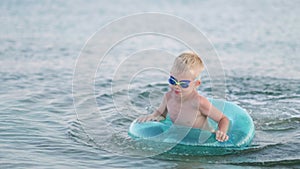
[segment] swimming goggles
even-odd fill
[[[178,80],[172,76],[170,76],[170,78],[168,80],[169,84],[174,85],[174,86],[177,85],[181,86],[183,88],[188,88],[191,81],[189,80],[182,80],[178,82]]]

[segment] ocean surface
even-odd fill
[[[161,1],[98,1],[94,0],[78,1],[1,0],[0,6],[0,168],[158,168],[292,168],[300,168],[300,20],[299,1],[268,0],[224,1],[191,0]],[[208,57],[207,63],[213,67],[207,66],[202,76],[202,84],[198,89],[199,93],[208,97],[225,99],[235,103],[247,110],[254,121],[256,132],[253,142],[248,149],[231,155],[215,156],[201,156],[186,154],[158,154],[151,156],[143,153],[142,147],[136,145],[127,134],[129,125],[136,117],[152,112],[159,103],[164,92],[168,91],[168,70],[177,54],[187,49],[183,42],[167,36],[156,34],[142,34],[129,37],[113,45],[102,59],[100,54],[89,49],[101,49],[125,27],[140,28],[146,24],[121,25],[117,20],[122,17],[146,12],[164,13],[175,18],[177,17],[196,27],[203,35],[205,44],[211,45],[215,51],[214,60]],[[97,37],[102,43],[90,42],[113,22],[120,26],[115,29],[108,29],[106,35]],[[171,31],[184,29],[168,22],[161,23],[158,18],[157,25],[163,25]],[[221,77],[211,75],[211,69],[213,73],[222,73]],[[92,80],[92,96],[88,87]],[[85,65],[84,69],[80,69],[80,65]]]

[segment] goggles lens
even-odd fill
[[[182,80],[178,82],[178,80],[172,76],[171,75],[168,81],[169,81],[169,84],[174,85],[179,85],[183,88],[188,88],[189,87],[189,83],[192,81],[188,80]]]

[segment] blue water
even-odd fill
[[[252,168],[300,168],[300,134],[299,130],[300,116],[300,67],[299,44],[300,40],[299,23],[299,1],[216,1],[153,1],[55,1],[13,1],[5,0],[0,2],[0,60],[0,168],[243,168],[247,167]],[[153,69],[141,71],[131,78],[131,85],[121,83],[127,80],[126,70],[138,69],[142,58],[129,57],[130,63],[124,62],[124,56],[129,56],[138,50],[156,48],[169,53],[178,53],[184,49],[179,43],[165,38],[152,35],[136,37],[123,42],[109,53],[110,62],[100,65],[99,70],[95,75],[95,97],[81,95],[82,102],[92,99],[96,101],[99,112],[89,112],[83,117],[77,114],[73,101],[72,88],[73,76],[77,59],[89,38],[99,29],[110,22],[123,16],[143,12],[162,12],[180,17],[196,26],[210,40],[218,54],[226,80],[224,97],[229,101],[234,102],[248,111],[255,123],[256,133],[251,148],[233,155],[217,156],[201,156],[185,154],[162,154],[145,158],[143,150],[128,137],[127,130],[133,119],[154,109],[159,103],[163,92],[168,90],[165,72]],[[214,92],[209,75],[205,71],[199,92],[208,97],[214,97]],[[146,62],[169,67],[173,61],[169,58],[152,59],[148,57]],[[110,90],[112,82],[119,89],[128,87],[128,90]],[[117,67],[121,63],[126,63],[124,67]],[[141,153],[139,157],[132,155]]]

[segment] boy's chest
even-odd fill
[[[201,115],[199,111],[199,107],[198,106],[195,102],[196,101],[186,101],[182,103],[180,101],[174,100],[169,100],[167,104],[168,113],[173,121],[176,119],[178,120],[183,119],[181,120],[193,119],[197,118],[197,116]]]

